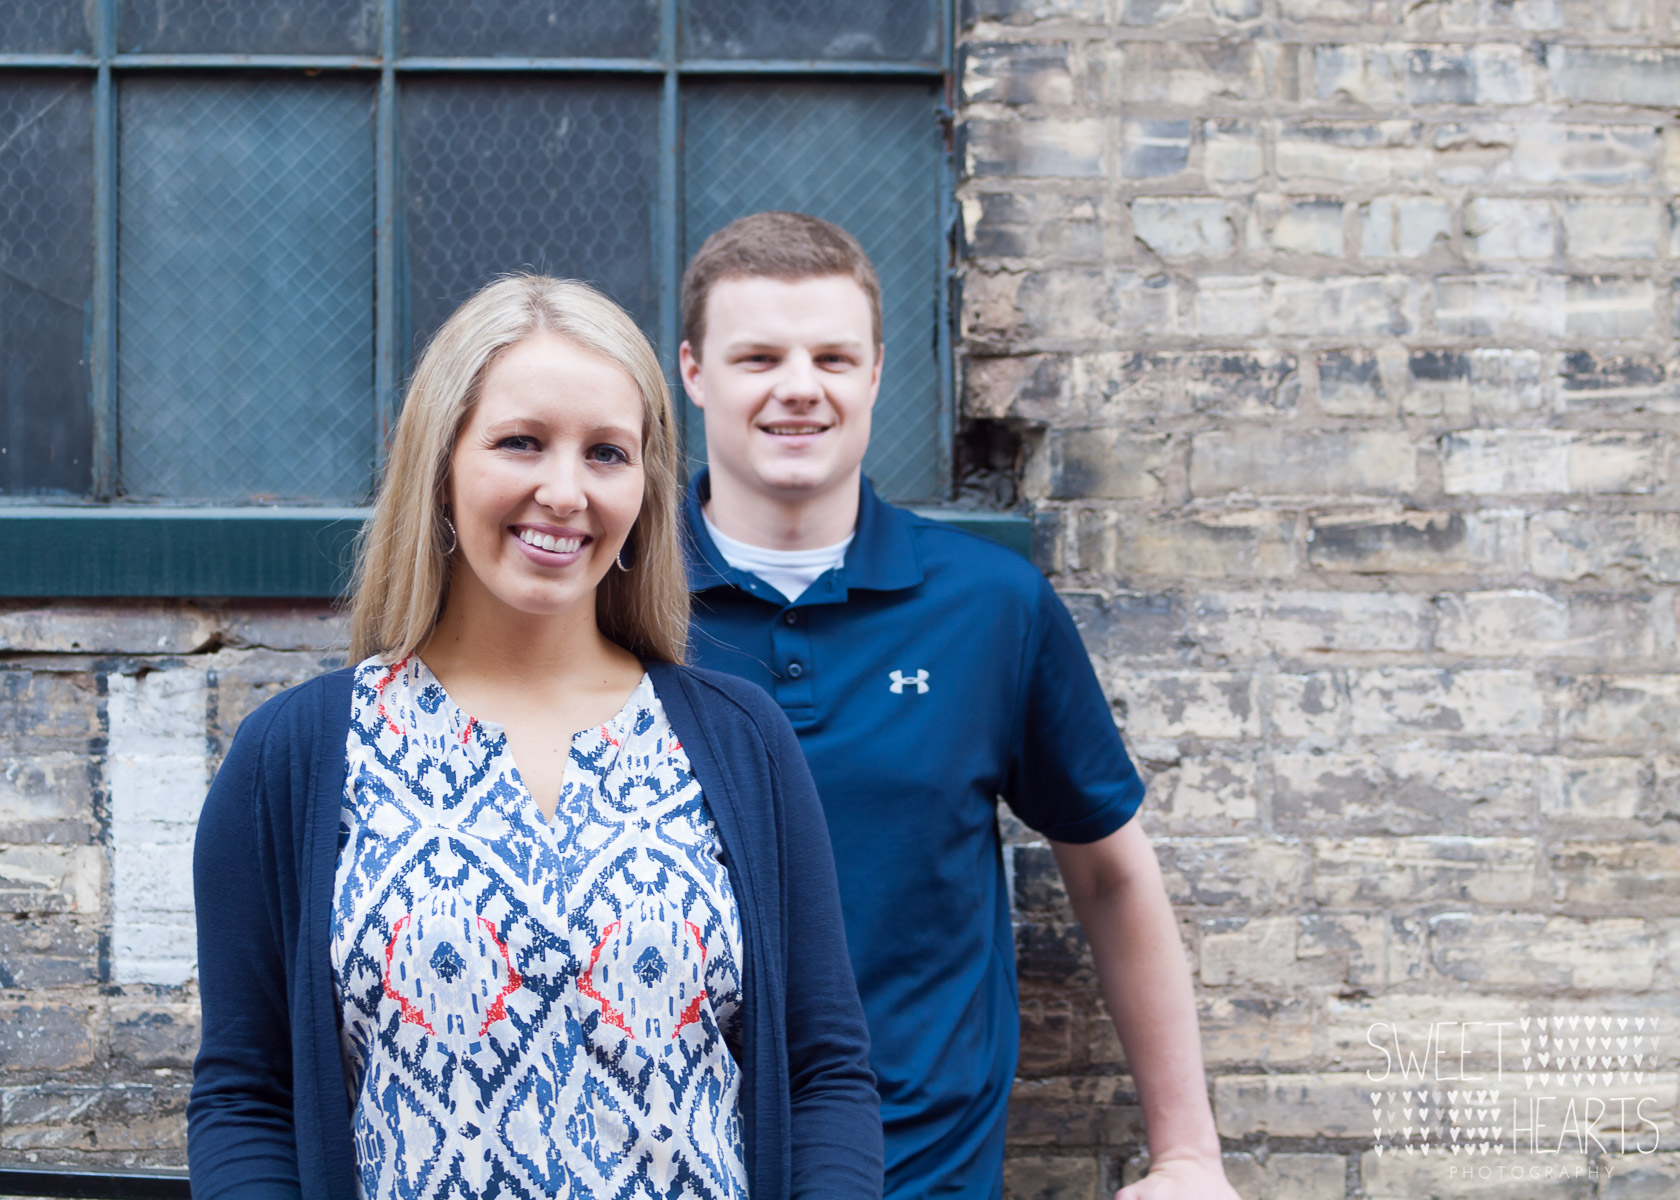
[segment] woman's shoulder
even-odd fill
[[[240,723],[235,735],[235,749],[242,744],[249,750],[299,738],[312,741],[325,730],[340,725],[348,729],[352,688],[360,667],[345,667],[321,674],[287,688],[266,700]]]
[[[711,726],[720,721],[736,721],[765,733],[766,725],[777,729],[786,724],[786,717],[773,699],[758,685],[734,675],[708,669],[672,663],[648,663],[647,669],[657,691],[663,694],[676,686]]]

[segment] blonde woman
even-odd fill
[[[621,309],[582,284],[526,275],[490,284],[439,329],[417,368],[361,552],[351,606],[354,665],[274,698],[242,725],[202,812],[194,863],[204,1032],[188,1114],[194,1197],[430,1198],[880,1196],[881,1136],[864,1024],[846,954],[824,822],[797,743],[780,710],[752,685],[683,667],[688,602],[677,540],[677,451],[668,390],[652,348]]]

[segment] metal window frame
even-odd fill
[[[0,597],[135,596],[326,597],[341,594],[346,578],[348,547],[367,510],[300,507],[190,507],[116,502],[117,464],[117,73],[190,70],[295,71],[377,75],[374,406],[379,468],[399,404],[402,302],[398,269],[397,78],[404,75],[482,72],[661,76],[657,246],[660,343],[671,353],[678,342],[681,270],[682,82],[685,78],[756,75],[801,78],[912,78],[943,82],[946,140],[939,191],[938,288],[935,337],[939,374],[938,423],[942,476],[950,481],[956,411],[953,358],[953,298],[957,252],[956,168],[952,129],[956,29],[954,0],[942,0],[941,51],[937,59],[867,62],[797,59],[683,60],[679,52],[679,0],[660,0],[659,46],[655,58],[436,57],[399,55],[399,0],[380,0],[380,55],[128,54],[118,52],[118,0],[97,0],[93,54],[0,54],[0,70],[90,71],[94,77],[94,281],[90,376],[94,437],[92,494],[86,503],[63,497],[12,497],[0,502]],[[1027,518],[1005,514],[950,513],[951,518],[1027,553],[1031,533]]]

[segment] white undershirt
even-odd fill
[[[855,534],[850,534],[841,542],[829,546],[795,550],[773,550],[738,541],[722,534],[706,515],[701,513],[706,529],[724,560],[734,569],[749,572],[776,589],[790,602],[795,600],[818,578],[826,572],[841,565]]]

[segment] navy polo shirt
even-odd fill
[[[704,528],[699,507],[709,493],[702,471],[685,502],[689,580],[694,602],[693,662],[747,678],[774,695],[794,726],[817,784],[833,841],[849,950],[869,1024],[885,1129],[888,1197],[999,1196],[1007,1100],[1016,1063],[1018,1019],[1011,923],[995,814],[1000,796],[1027,825],[1058,841],[1088,843],[1115,831],[1135,812],[1144,793],[1068,611],[1035,566],[995,543],[887,505],[863,482],[856,535],[841,566],[822,575],[793,603],[755,576],[729,568]]]

